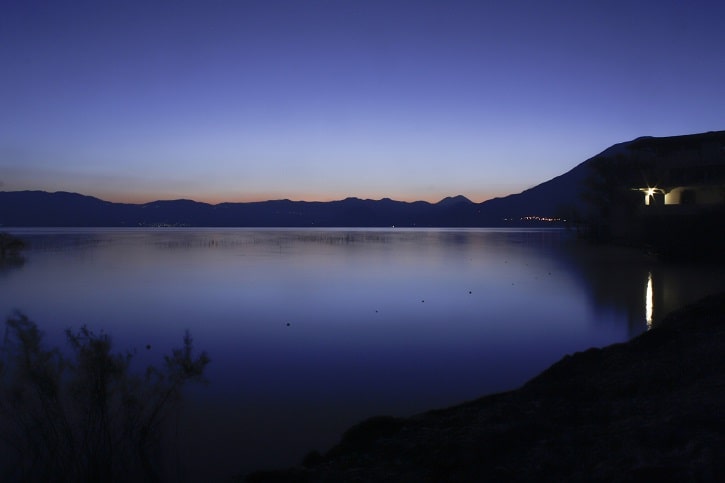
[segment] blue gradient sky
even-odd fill
[[[476,202],[522,190],[560,174],[615,143],[644,135],[662,136],[725,129],[725,5],[715,1],[383,1],[309,0],[287,1],[4,1],[0,18],[0,190],[37,189],[75,191],[115,201],[141,202],[182,197],[211,202],[272,199],[329,200],[350,197],[436,201],[448,195],[464,194]]]

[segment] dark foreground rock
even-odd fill
[[[248,482],[344,482],[583,481],[725,481],[725,294],[719,294],[673,313],[652,330],[629,342],[569,355],[517,390],[493,395],[460,405],[407,418],[377,417],[358,424],[345,433],[340,443],[324,455],[312,453],[299,468],[248,475]]]

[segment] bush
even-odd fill
[[[25,242],[21,239],[4,232],[0,232],[0,259],[3,259],[7,257],[14,257],[18,256],[18,253],[23,250],[26,246]]]
[[[203,381],[203,373],[210,359],[204,351],[197,358],[193,354],[192,338],[187,331],[181,347],[165,358],[161,369],[151,366],[141,375],[131,374],[129,367],[133,353],[113,354],[110,336],[104,333],[95,334],[84,326],[78,331],[66,330],[66,337],[72,351],[70,358],[63,356],[58,348],[46,349],[42,343],[42,334],[35,323],[22,314],[8,318],[0,363],[0,430],[5,443],[15,454],[6,454],[0,479],[28,481],[162,481],[161,447],[165,417],[180,401],[182,389],[188,382]]]

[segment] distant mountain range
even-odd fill
[[[75,193],[31,191],[0,192],[0,226],[10,227],[49,226],[129,227],[146,226],[291,227],[465,227],[549,225],[573,212],[584,213],[588,210],[582,196],[586,188],[586,179],[592,175],[593,160],[624,155],[636,151],[655,152],[657,156],[671,157],[674,152],[697,149],[715,144],[722,150],[725,145],[725,131],[661,138],[646,137],[615,145],[580,164],[568,172],[520,193],[475,204],[463,196],[448,197],[437,203],[396,201],[391,199],[367,200],[352,198],[330,202],[310,202],[283,200],[243,203],[223,203],[214,205],[187,200],[156,201],[144,204],[114,203]]]

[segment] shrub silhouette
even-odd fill
[[[0,272],[1,272],[7,269],[20,267],[24,264],[25,260],[20,253],[26,248],[26,243],[21,239],[0,231]]]
[[[26,246],[25,242],[21,239],[4,232],[0,232],[0,259],[8,257],[17,256],[19,252],[25,248]]]
[[[71,357],[64,357],[58,348],[46,349],[42,343],[42,334],[35,323],[20,313],[7,320],[0,370],[0,430],[6,446],[14,451],[14,455],[6,454],[0,479],[4,481],[163,481],[161,448],[165,417],[180,400],[182,389],[188,382],[203,381],[203,373],[210,360],[205,351],[194,357],[191,335],[186,331],[182,347],[165,357],[162,368],[149,367],[143,375],[131,374],[129,368],[133,353],[113,354],[110,335],[104,333],[96,334],[84,326],[76,332],[67,329],[66,337],[71,349]]]

